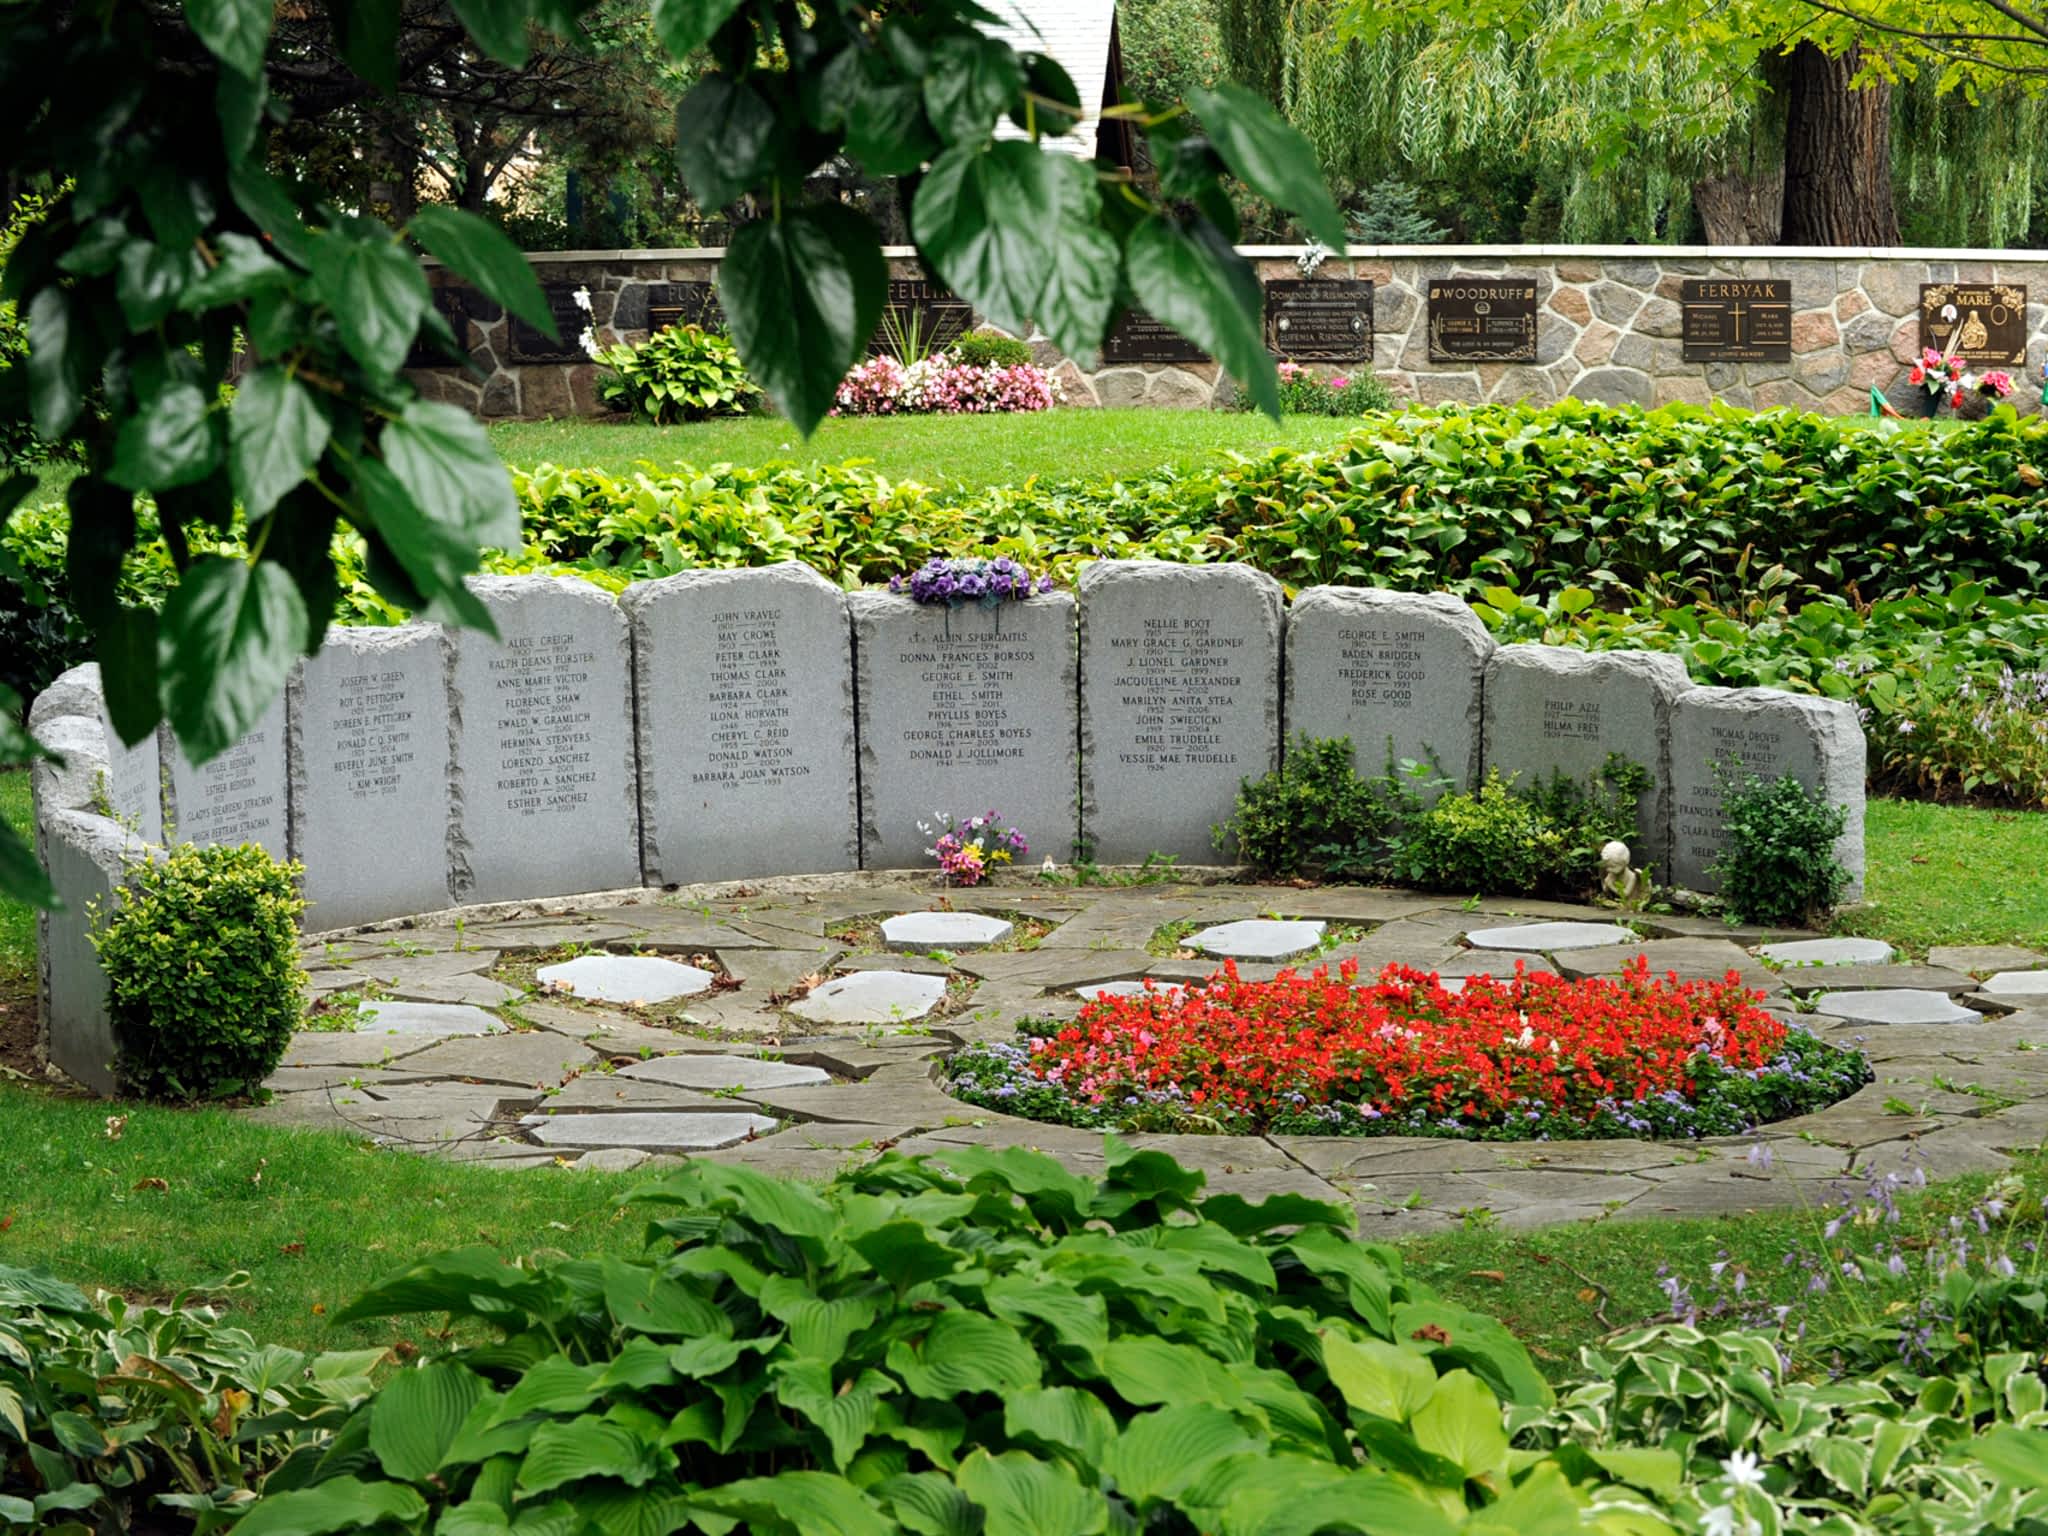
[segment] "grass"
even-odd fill
[[[2007,943],[2048,946],[2048,813],[1937,805],[1929,802],[1875,799],[1868,806],[1866,904],[1837,921],[1839,931],[1883,939],[1918,956],[1934,944]]]
[[[4,993],[11,979],[31,973],[35,963],[35,924],[33,910],[23,903],[0,898],[0,993]],[[29,774],[24,770],[0,771],[0,819],[26,841],[33,840],[33,816]]]
[[[502,424],[489,429],[493,444],[509,463],[526,468],[546,461],[628,475],[644,461],[661,471],[680,461],[702,465],[722,460],[751,466],[779,461],[809,466],[861,457],[886,477],[977,487],[1048,476],[1134,475],[1200,460],[1221,449],[1255,453],[1276,447],[1307,448],[1334,444],[1361,423],[1354,419],[1290,417],[1278,424],[1256,414],[1213,411],[1075,410],[1029,415],[827,419],[808,443],[780,418],[753,418],[662,427],[588,419]]]

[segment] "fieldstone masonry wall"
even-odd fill
[[[1927,395],[1905,377],[1921,346],[1920,288],[1928,282],[2025,286],[2024,365],[2005,364],[2021,382],[2014,406],[2031,411],[2041,403],[2039,370],[2048,342],[2048,252],[1685,247],[1434,247],[1354,247],[1317,265],[1307,287],[1347,280],[1373,283],[1368,352],[1332,360],[1328,348],[1303,353],[1322,374],[1373,371],[1404,402],[1550,401],[1567,396],[1654,406],[1683,401],[1863,414],[1874,386],[1908,414],[1926,414]],[[467,347],[473,368],[421,367],[411,375],[424,393],[487,417],[603,415],[595,367],[577,348],[575,336],[589,322],[602,342],[638,342],[663,322],[716,318],[714,289],[723,254],[717,249],[549,253],[530,256],[555,306],[563,340],[550,342],[435,268],[437,302]],[[1074,405],[1197,408],[1229,404],[1236,391],[1217,366],[1182,346],[1120,348],[1154,360],[1069,359],[1039,335],[1032,345]],[[1426,298],[1431,279],[1526,278],[1536,286],[1535,357],[1527,362],[1432,361]],[[1780,361],[1688,362],[1684,356],[1681,286],[1693,278],[1784,280],[1790,291],[1788,355]],[[1295,247],[1244,248],[1270,292],[1283,283],[1292,299],[1304,290],[1303,253]],[[891,272],[906,285],[925,280],[910,252],[894,251]],[[1269,340],[1286,356],[1287,336],[1269,323]],[[592,295],[588,316],[572,302],[579,287]]]
[[[1211,827],[1228,818],[1239,784],[1278,765],[1287,731],[1351,735],[1362,769],[1378,772],[1388,743],[1471,786],[1484,772],[1592,774],[1614,751],[1650,771],[1635,855],[1665,879],[1704,888],[1722,835],[1711,767],[1731,758],[1767,777],[1789,772],[1850,809],[1839,855],[1861,881],[1864,741],[1850,704],[1765,690],[1694,688],[1674,656],[1495,644],[1464,605],[1443,597],[1310,587],[1287,606],[1277,582],[1246,566],[1102,560],[1084,568],[1078,591],[949,612],[881,591],[845,594],[803,565],[685,574],[631,587],[617,603],[598,589],[543,576],[477,580],[501,638],[420,625],[335,631],[289,682],[282,708],[216,761],[194,767],[153,738],[124,756],[108,727],[96,668],[67,671],[33,704],[30,729],[66,761],[36,765],[37,846],[68,907],[42,918],[42,1008],[50,1060],[93,1087],[109,1088],[112,1045],[86,908],[110,899],[127,864],[154,854],[165,822],[193,842],[258,841],[305,863],[311,927],[324,930],[482,901],[925,862],[922,821],[995,809],[1026,832],[1036,857],[1135,862],[1157,852],[1212,863]]]

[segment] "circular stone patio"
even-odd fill
[[[313,991],[341,1027],[299,1033],[252,1116],[279,1124],[352,1130],[393,1146],[510,1169],[562,1165],[621,1170],[695,1155],[813,1179],[892,1150],[941,1154],[958,1145],[1037,1146],[1083,1173],[1101,1164],[1101,1134],[1016,1119],[953,1099],[933,1081],[941,1059],[962,1042],[1008,1040],[1023,1017],[1073,1017],[1090,991],[1147,977],[1167,986],[1206,978],[1219,961],[1161,956],[1171,934],[1266,919],[1327,925],[1358,936],[1303,964],[1357,962],[1367,976],[1393,961],[1450,977],[1512,972],[1517,959],[1574,977],[1615,974],[1639,955],[1685,979],[1737,972],[1775,1009],[1868,1056],[1877,1080],[1838,1105],[1743,1136],[1692,1143],[1620,1140],[1494,1143],[1396,1137],[1139,1135],[1126,1138],[1207,1171],[1211,1191],[1298,1192],[1353,1204],[1368,1237],[1447,1227],[1478,1211],[1518,1226],[1614,1216],[1700,1215],[1827,1200],[1838,1181],[1920,1169],[1931,1178],[1998,1169],[2048,1136],[2048,1049],[2048,955],[2020,949],[1933,951],[1930,964],[1861,960],[1875,950],[1837,950],[1825,964],[1766,964],[1756,950],[1817,936],[1688,917],[1629,916],[1559,903],[1503,899],[1466,907],[1398,890],[1177,883],[1115,890],[1016,884],[947,894],[953,909],[1020,915],[1047,929],[1032,947],[917,955],[830,937],[932,909],[930,886],[887,875],[775,882],[784,892],[647,894],[568,910],[560,903],[469,912],[462,926],[422,925],[307,939],[303,952]],[[717,980],[659,1007],[610,1004],[525,986],[534,962],[566,947],[619,956],[672,956]],[[1281,965],[1239,962],[1241,975],[1267,978]]]

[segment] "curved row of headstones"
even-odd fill
[[[193,766],[168,737],[123,749],[106,727],[95,668],[71,671],[36,701],[31,728],[75,761],[36,778],[44,860],[74,907],[106,890],[133,849],[109,813],[141,841],[252,842],[305,863],[311,927],[325,929],[463,904],[773,875],[922,865],[936,820],[994,810],[1027,834],[1030,859],[1215,862],[1211,828],[1230,815],[1240,783],[1276,767],[1291,734],[1350,735],[1364,772],[1397,758],[1435,759],[1448,779],[1470,786],[1487,766],[1525,775],[1594,773],[1615,751],[1649,769],[1635,858],[1676,883],[1709,890],[1721,819],[1711,765],[1731,755],[1768,778],[1788,771],[1852,809],[1840,856],[1860,879],[1864,745],[1852,707],[1782,691],[1694,687],[1671,655],[1496,644],[1467,606],[1451,596],[1312,586],[1288,604],[1277,581],[1246,566],[1103,560],[1085,568],[1076,592],[949,610],[874,589],[848,594],[803,565],[686,573],[629,587],[621,600],[571,577],[480,578],[499,637],[417,623],[389,629],[335,628],[255,731],[214,762]]]

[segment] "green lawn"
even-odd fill
[[[35,956],[35,925],[33,911],[26,904],[0,898],[0,996],[4,996],[9,980],[32,972]],[[25,771],[0,771],[0,819],[26,841],[33,839],[33,816],[29,774]]]
[[[1878,798],[1869,804],[1866,826],[1868,845],[1866,904],[1839,919],[1839,931],[1882,938],[1919,956],[1933,944],[2002,943],[2048,946],[2048,813],[1990,810]]]
[[[494,445],[509,463],[526,468],[544,461],[627,474],[643,460],[662,470],[678,463],[787,461],[807,465],[864,457],[884,476],[976,486],[1085,475],[1134,474],[1195,461],[1223,448],[1253,453],[1276,447],[1316,447],[1336,442],[1360,424],[1352,419],[1290,417],[1278,424],[1256,414],[1212,411],[1110,410],[1068,409],[1032,416],[940,416],[828,419],[808,443],[783,419],[763,417],[662,427],[584,419],[498,425],[489,429]]]

